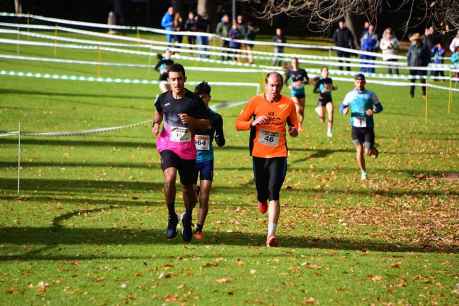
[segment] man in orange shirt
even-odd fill
[[[287,159],[288,153],[286,139],[286,124],[288,128],[288,133],[293,137],[298,136],[298,122],[295,105],[291,99],[281,95],[283,80],[282,76],[276,72],[271,72],[266,75],[265,82],[265,91],[263,95],[252,97],[241,112],[236,122],[236,130],[250,130],[250,152],[253,159],[253,168],[257,192],[258,206],[261,213],[268,211],[268,229],[266,245],[272,247],[278,246],[279,242],[275,235],[280,213],[279,193],[285,178],[287,167]]]

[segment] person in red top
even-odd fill
[[[236,122],[237,131],[250,130],[250,151],[253,161],[253,169],[257,192],[258,206],[261,213],[268,211],[268,229],[266,245],[272,247],[278,246],[279,242],[275,235],[280,213],[279,193],[285,178],[287,167],[287,160],[288,152],[286,138],[286,131],[293,137],[298,136],[298,121],[294,102],[289,98],[281,95],[283,83],[282,75],[276,72],[269,72],[265,78],[265,91],[263,95],[252,97],[241,112]]]

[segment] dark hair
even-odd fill
[[[282,85],[283,83],[283,78],[281,74],[277,72],[273,71],[274,72],[268,72],[265,77],[265,84],[269,83],[268,82],[269,77],[272,75],[277,75],[280,79]]]
[[[186,76],[184,67],[180,64],[175,63],[175,64],[170,65],[168,69],[168,73],[171,72],[177,72],[182,73],[183,77],[185,77]]]
[[[354,78],[356,80],[361,80],[365,81],[365,75],[361,73],[359,73],[355,75]]]
[[[210,96],[211,91],[211,87],[210,86],[207,82],[204,81],[200,83],[195,87],[194,93],[198,95],[202,94],[206,94]]]

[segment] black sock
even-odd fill
[[[167,205],[168,211],[169,216],[172,217],[176,216],[175,205],[174,203]]]
[[[203,225],[201,224],[197,224],[196,227],[196,231],[200,231],[198,232],[202,231],[203,227]]]

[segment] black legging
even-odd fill
[[[410,70],[410,75],[413,76],[420,76],[420,83],[421,83],[425,86],[422,86],[422,93],[424,97],[426,94],[426,85],[425,87],[426,81],[426,75],[427,71],[423,70]],[[411,85],[410,89],[410,93],[413,97],[414,95],[415,89],[415,85]],[[416,82],[416,78],[411,78],[410,81],[411,83],[415,83]]]
[[[279,196],[280,190],[284,181],[287,170],[287,157],[262,158],[258,157],[253,157],[253,169],[255,180],[257,192],[257,197],[258,201],[263,202],[267,200],[279,200]]]

